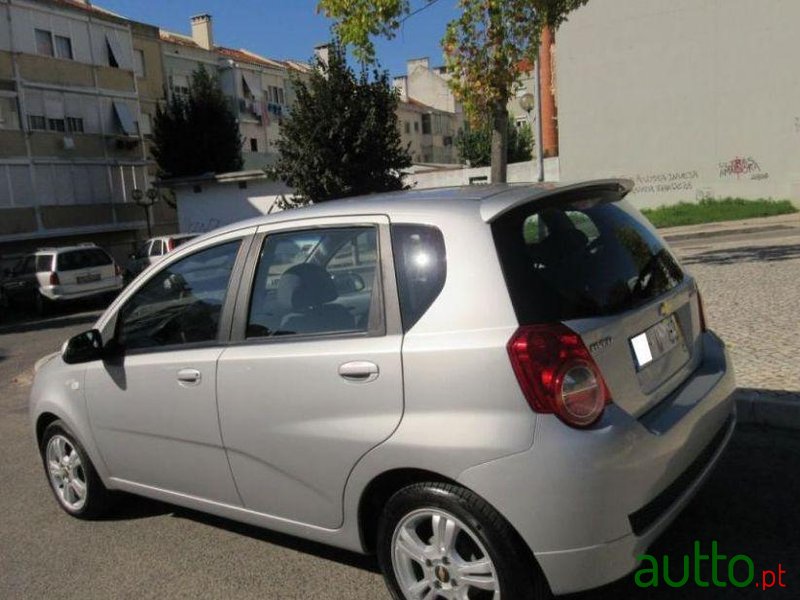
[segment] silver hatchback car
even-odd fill
[[[622,577],[636,567],[638,557],[688,503],[725,448],[735,425],[734,376],[723,342],[706,327],[698,288],[648,222],[624,199],[632,182],[605,180],[565,186],[495,186],[409,191],[326,203],[235,224],[185,244],[133,282],[89,331],[67,341],[61,353],[40,360],[30,401],[31,422],[49,482],[60,506],[73,516],[90,519],[108,508],[115,490],[142,495],[359,552],[376,554],[395,599],[531,599],[592,588]]]

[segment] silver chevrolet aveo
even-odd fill
[[[60,506],[72,516],[92,519],[108,509],[117,491],[145,496],[359,552],[375,554],[396,599],[533,599],[595,587],[622,577],[693,496],[723,451],[735,425],[733,372],[723,342],[706,328],[698,288],[648,222],[624,198],[632,184],[623,179],[562,186],[492,186],[410,191],[332,202],[237,223],[186,244],[136,279],[89,331],[70,339],[59,354],[39,360],[30,402],[31,422],[50,486]]]

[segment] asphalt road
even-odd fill
[[[27,423],[26,403],[35,359],[59,347],[64,339],[90,326],[98,312],[72,312],[41,321],[0,324],[0,507],[0,598],[157,598],[382,599],[389,598],[372,559],[152,501],[129,497],[113,517],[101,522],[86,523],[68,517],[58,507],[49,492]],[[694,540],[706,551],[717,540],[721,554],[745,554],[754,561],[758,582],[762,569],[785,569],[784,588],[765,592],[753,585],[745,589],[699,587],[638,589],[631,577],[595,592],[573,596],[570,600],[607,599],[800,597],[800,433],[740,427],[715,473],[687,509],[649,552],[656,557],[669,555],[679,577],[683,554],[691,554]],[[766,336],[779,340],[797,323],[795,278],[800,277],[800,240],[795,237],[764,237],[747,241],[719,239],[708,243],[676,245],[704,286],[710,321],[724,332],[757,331],[762,310],[769,317]],[[798,393],[791,380],[750,368],[747,357],[758,353],[760,341],[749,349],[746,335],[736,342],[736,360],[741,385],[775,388]],[[783,309],[787,293],[796,311],[772,316],[768,312]],[[796,354],[800,338],[795,337],[786,354]],[[742,273],[742,262],[753,270]],[[784,361],[783,354],[769,360]]]

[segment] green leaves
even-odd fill
[[[468,126],[457,136],[455,141],[458,149],[460,161],[465,163],[468,161],[471,167],[481,167],[491,165],[491,145],[492,133],[490,124],[485,124],[477,128]],[[507,128],[508,134],[506,153],[508,163],[521,162],[531,160],[532,142],[532,134],[530,126],[526,124],[519,128],[509,119]]]
[[[361,194],[404,189],[400,171],[412,164],[407,149],[402,146],[396,117],[397,95],[391,86],[386,72],[362,70],[357,76],[347,64],[343,46],[337,42],[330,47],[328,65],[318,62],[308,82],[295,81],[296,101],[288,119],[284,123],[278,145],[281,155],[276,172],[291,186],[295,188],[303,203],[310,201],[317,202]]]
[[[236,118],[216,78],[202,66],[192,74],[188,97],[172,94],[165,104],[158,106],[153,127],[153,153],[158,164],[161,177],[182,177],[211,172],[220,173],[241,170],[243,163],[241,149],[241,139]]]

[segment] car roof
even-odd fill
[[[228,225],[210,232],[217,235],[244,228],[303,219],[377,214],[392,215],[411,213],[428,217],[435,222],[437,218],[444,218],[459,213],[477,215],[486,222],[491,222],[500,215],[523,203],[547,197],[558,193],[581,190],[615,191],[624,196],[633,188],[633,182],[625,179],[604,179],[571,184],[541,183],[537,184],[496,184],[433,188],[373,194],[330,201],[260,216]]]

